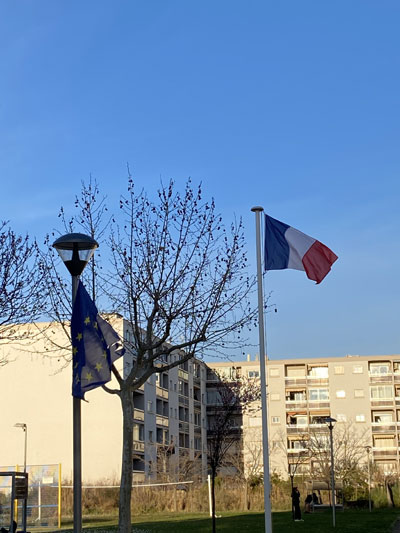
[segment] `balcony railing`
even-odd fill
[[[168,390],[158,386],[156,386],[156,395],[163,398],[164,399],[168,399]]]
[[[392,375],[390,374],[373,374],[369,373],[370,383],[378,383],[376,382],[383,383],[391,383],[393,379]]]
[[[330,406],[330,401],[328,400],[309,400],[308,405],[310,409],[314,409],[329,408]]]
[[[180,369],[178,371],[178,377],[185,380],[188,380],[188,372],[184,370]]]
[[[139,409],[134,408],[133,416],[134,420],[143,421],[144,421],[144,411]]]
[[[395,431],[396,427],[396,422],[385,422],[387,423],[381,422],[372,422],[371,424],[373,433],[374,432],[382,432],[391,431],[391,432]],[[397,423],[398,426],[400,423]]]
[[[286,409],[289,410],[306,408],[307,406],[307,400],[305,399],[301,400],[286,400]]]
[[[184,431],[182,432],[188,433],[189,431],[189,423],[185,422],[179,422],[179,431]]]
[[[189,405],[189,398],[185,396],[179,395],[179,403],[184,405],[187,406]]]
[[[164,427],[168,427],[169,423],[169,421],[168,417],[161,415],[156,415],[156,425],[162,426]]]
[[[136,452],[144,452],[145,443],[142,441],[134,440],[133,443],[133,450]]]

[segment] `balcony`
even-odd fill
[[[371,405],[372,407],[376,407],[393,406],[393,398],[371,398],[370,401],[371,401]]]
[[[287,430],[287,434],[291,434],[291,435],[295,434],[299,435],[308,433],[308,430],[309,426],[307,425],[287,424],[289,425],[286,425]]]
[[[134,452],[144,453],[145,442],[141,441],[134,440],[133,443],[133,448]]]
[[[396,457],[397,453],[397,447],[373,447],[373,450],[374,458],[387,457]]]
[[[307,400],[305,399],[301,400],[286,400],[286,410],[290,410],[305,409],[307,408]]]
[[[369,373],[370,383],[392,383],[393,379],[393,378],[392,374],[386,374],[388,373],[382,374],[373,374]]]
[[[330,401],[328,400],[318,401],[313,400],[309,400],[309,403],[308,403],[310,411],[312,409],[329,409],[330,407]]]
[[[188,372],[179,368],[178,373],[178,377],[187,381],[188,379]]]
[[[296,454],[299,455],[305,454],[308,453],[309,450],[306,448],[289,448],[288,450],[287,448],[287,453],[292,456]]]
[[[158,386],[156,386],[156,394],[157,396],[168,400],[168,390]]]
[[[311,386],[328,385],[329,381],[329,379],[328,377],[308,376],[307,377],[307,383],[310,387]]]
[[[396,424],[395,422],[385,422],[387,423],[381,422],[372,422],[371,424],[373,433],[384,432],[394,432],[396,428]],[[400,422],[397,423],[398,427],[400,423]]]
[[[139,421],[144,421],[144,411],[139,409],[134,409],[133,415],[133,419]]]
[[[306,386],[307,382],[307,379],[305,375],[301,376],[286,376],[285,379],[285,385],[286,387],[295,386]]]
[[[168,427],[169,425],[169,421],[168,417],[161,415],[156,414],[156,425],[158,425],[164,427]]]
[[[179,422],[179,431],[186,432],[184,433],[189,433],[189,423],[185,422]]]
[[[181,404],[185,406],[189,406],[189,398],[180,394],[179,395],[179,404]]]

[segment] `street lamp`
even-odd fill
[[[367,468],[368,466],[368,494],[369,508],[369,512],[373,511],[372,510],[371,497],[371,484],[370,465],[370,454],[372,447],[368,445],[369,446],[365,446],[366,452],[367,450],[368,463]]]
[[[13,425],[15,426],[14,427],[22,428],[25,434],[24,451],[24,473],[26,473],[27,457],[27,424],[25,423],[17,423]]]
[[[93,255],[98,243],[92,237],[79,233],[72,233],[59,237],[53,244],[71,275],[72,279],[72,307],[75,301],[80,275]],[[73,397],[73,483],[74,533],[81,533],[82,529],[82,476],[81,453],[81,399]]]
[[[333,441],[333,430],[334,424],[337,420],[331,417],[326,417],[325,422],[327,423],[330,434],[330,441],[331,463],[331,479],[332,501],[332,519],[333,527],[337,526],[336,525],[335,504],[336,506],[335,497],[335,485],[334,464]]]
[[[25,423],[18,423],[14,424],[14,428],[15,427],[23,429],[25,435],[24,444],[24,472],[26,475],[27,459],[27,424]],[[24,507],[22,528],[24,533],[26,532],[26,521],[27,503],[27,499],[25,498],[23,503],[23,507]]]

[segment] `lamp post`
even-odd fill
[[[80,233],[72,233],[59,237],[53,244],[71,275],[72,279],[72,306],[74,305],[79,281],[79,277],[94,253],[94,250],[98,247],[98,243],[91,237]],[[73,498],[74,520],[74,533],[81,533],[82,529],[82,476],[81,453],[81,399],[73,397]]]
[[[18,423],[14,424],[14,428],[15,427],[23,429],[25,435],[24,442],[24,472],[26,475],[27,461],[27,424],[25,423]],[[23,512],[22,529],[24,533],[26,532],[26,522],[27,504],[27,500],[25,497],[23,504]]]
[[[17,423],[13,425],[15,426],[14,427],[22,428],[25,434],[24,447],[24,473],[26,473],[27,457],[27,424],[25,423]]]
[[[368,494],[369,508],[369,512],[373,511],[372,510],[371,495],[371,484],[370,465],[370,454],[372,447],[368,445],[369,446],[365,446],[365,448],[367,452],[368,462],[367,466],[368,470]]]
[[[334,464],[333,441],[333,430],[334,424],[337,420],[331,417],[326,417],[325,422],[327,423],[330,434],[330,442],[331,464],[331,480],[332,502],[332,523],[334,528],[336,526],[336,522],[335,505],[336,505],[335,498],[335,485]]]

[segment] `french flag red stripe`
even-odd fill
[[[314,280],[318,284],[322,281],[329,272],[333,264],[338,258],[335,253],[330,250],[327,246],[316,240],[304,255],[302,259],[306,274],[309,279]]]

